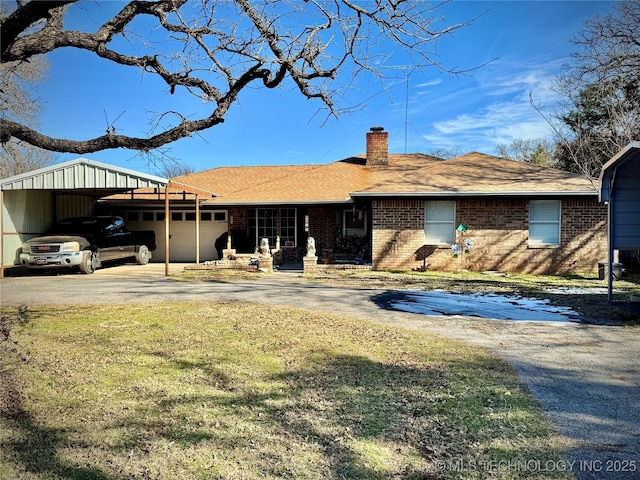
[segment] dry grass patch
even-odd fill
[[[338,315],[264,305],[213,302],[72,307],[32,307],[25,314],[28,321],[12,326],[12,336],[28,354],[28,362],[16,362],[7,372],[21,387],[17,408],[0,412],[0,477],[4,479],[255,479],[259,478],[348,479],[537,478],[568,478],[560,472],[524,472],[476,468],[456,471],[460,465],[480,465],[480,461],[559,461],[559,441],[542,411],[506,363],[481,349],[427,334],[383,326]],[[16,352],[0,347],[3,363]],[[5,311],[5,319],[16,312]]]
[[[171,278],[177,281],[190,282],[215,282],[224,283],[236,281],[249,281],[261,279],[265,274],[255,268],[249,269],[232,269],[214,268],[206,269],[199,269],[185,270],[177,274],[172,275]]]

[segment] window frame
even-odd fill
[[[561,245],[562,237],[562,201],[558,199],[551,199],[549,200],[530,200],[529,203],[528,228],[528,246],[535,247],[552,247]],[[532,206],[535,204],[554,204],[557,212],[557,220],[550,220],[546,219],[542,220],[533,219],[532,214],[533,210]],[[556,226],[557,232],[557,237],[552,242],[548,242],[532,240],[532,227],[541,226]]]
[[[261,238],[269,238],[270,247],[274,247],[276,243],[276,237],[280,236],[280,244],[289,247],[293,247],[297,246],[298,229],[298,209],[295,207],[262,207],[251,209],[249,215],[249,231],[255,238],[256,245],[259,245]],[[293,238],[289,235],[283,235],[283,229],[292,230]],[[287,215],[283,215],[283,212],[291,210],[294,216]],[[265,216],[267,211],[273,212],[271,217]],[[273,237],[266,233],[270,230],[274,233]],[[285,218],[289,221],[286,225],[282,225]],[[273,213],[275,213],[275,219],[274,221]],[[261,217],[261,214],[265,215]]]
[[[344,236],[352,236],[354,235],[363,237],[367,235],[368,231],[368,221],[365,209],[344,209],[342,216],[342,231]],[[353,228],[347,227],[347,217],[349,214],[354,215],[358,214],[362,214],[362,228]]]
[[[424,207],[424,230],[425,244],[430,245],[446,245],[448,246],[456,242],[456,237],[456,200],[426,200]],[[451,220],[428,220],[428,208],[430,204],[437,204],[435,203],[444,204],[450,204],[452,208],[452,215]],[[449,225],[450,227],[449,235],[446,239],[442,238],[429,238],[428,227],[431,225]]]

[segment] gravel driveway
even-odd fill
[[[575,323],[502,321],[459,316],[430,316],[396,311],[388,307],[394,292],[377,289],[341,288],[307,282],[295,273],[278,272],[250,282],[210,283],[181,283],[162,277],[164,269],[151,264],[144,267],[122,267],[100,270],[90,276],[76,274],[9,278],[0,280],[0,301],[2,305],[32,304],[145,302],[192,300],[238,300],[297,306],[312,309],[324,309],[387,324],[428,331],[483,346],[510,362],[543,406],[560,431],[574,447],[568,458],[578,479],[640,479],[640,330],[636,328]]]

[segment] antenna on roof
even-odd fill
[[[408,110],[409,98],[408,100],[409,92],[409,79],[411,72],[407,73],[406,81],[406,85],[405,106],[405,145],[404,154],[409,153],[407,152],[408,138]]]

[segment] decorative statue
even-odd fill
[[[306,256],[309,257],[315,257],[316,255],[316,250],[315,239],[312,237],[308,237],[307,242],[307,252]]]
[[[260,254],[267,256],[270,254],[270,251],[268,238],[262,238],[260,243],[259,250]]]

